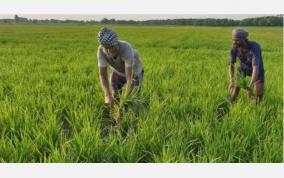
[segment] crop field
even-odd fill
[[[97,32],[102,27],[89,25],[0,25],[0,162],[86,162],[99,163],[109,162],[113,163],[122,162],[132,163],[141,162],[197,163],[202,162],[283,162],[283,29],[276,27],[249,27],[245,28],[249,33],[249,39],[257,42],[261,45],[265,72],[265,91],[262,103],[256,104],[248,98],[246,92],[242,90],[235,105],[224,105],[226,113],[220,118],[219,108],[228,96],[229,79],[228,74],[228,62],[231,45],[231,32],[233,27],[122,26],[107,26],[118,33],[119,39],[129,41],[141,56],[145,72],[141,93],[128,99],[139,108],[138,116],[130,109],[126,110],[118,128],[114,129],[107,120],[114,119],[117,113],[107,111],[104,104],[103,92],[99,84],[97,57]],[[102,135],[104,128],[109,128],[109,136],[105,139]],[[121,100],[122,107],[126,100]]]

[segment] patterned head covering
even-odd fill
[[[104,28],[101,29],[98,34],[98,42],[102,45],[108,47],[110,47],[116,45],[118,42],[118,38],[116,37],[118,37],[116,33],[104,27]]]
[[[248,35],[248,32],[243,29],[234,29],[232,32],[232,38],[234,38],[247,39]]]

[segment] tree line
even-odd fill
[[[15,23],[28,24],[59,24],[63,23],[68,24],[96,24],[100,25],[109,24],[135,25],[182,25],[205,26],[283,26],[283,14],[279,15],[253,18],[248,18],[240,20],[224,19],[216,19],[212,18],[202,19],[176,19],[154,20],[145,20],[141,21],[131,20],[120,20],[103,18],[101,21],[91,20],[86,21],[80,20],[68,20],[48,19],[44,20],[32,19],[17,16],[16,14],[13,19],[0,19],[0,23],[7,23],[11,24]]]

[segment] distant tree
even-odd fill
[[[106,24],[110,21],[106,18],[103,18],[100,22],[104,24]]]
[[[14,15],[14,19],[16,23],[19,23],[19,17],[16,13],[16,15]]]
[[[247,18],[242,20],[222,19],[215,19],[211,18],[203,19],[170,19],[160,20],[162,19],[152,20],[139,21],[131,20],[117,20],[113,18],[111,19],[104,18],[100,21],[96,21],[92,20],[88,21],[70,20],[59,20],[55,19],[47,20],[42,20],[28,19],[23,17],[19,17],[16,13],[13,19],[0,19],[0,23],[14,23],[12,22],[21,23],[59,23],[92,24],[120,24],[143,25],[185,25],[208,26],[283,26],[283,14],[272,16],[253,18]]]

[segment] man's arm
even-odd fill
[[[125,97],[127,97],[129,96],[131,92],[133,87],[132,83],[133,77],[133,68],[134,56],[134,52],[133,48],[129,45],[126,45],[126,47],[123,53],[122,55],[121,53],[122,58],[125,63],[125,70],[126,84]]]
[[[98,48],[97,54],[99,70],[99,77],[101,86],[104,92],[104,97],[105,103],[109,105],[111,109],[115,105],[113,104],[113,100],[110,91],[109,84],[107,72],[107,62],[105,58],[105,56],[102,51],[102,47],[100,45]]]
[[[257,65],[253,65],[252,74],[252,76],[250,84],[250,88],[252,88],[254,84],[258,79],[258,66]]]
[[[247,88],[248,94],[250,97],[252,96],[253,92],[254,84],[257,80],[258,72],[258,66],[254,65],[253,65],[251,82],[250,83],[249,87]]]
[[[236,61],[236,56],[237,50],[235,48],[231,48],[230,52],[229,65],[229,72],[230,86],[235,82],[234,75],[234,64]]]
[[[251,90],[254,86],[254,84],[258,79],[258,75],[259,71],[258,69],[260,64],[261,56],[261,51],[260,46],[257,45],[253,50],[252,66],[252,75],[250,85]]]
[[[107,72],[107,67],[99,67],[99,73],[100,83],[103,90],[104,91],[105,103],[110,105],[110,107],[113,107],[113,102],[112,97],[110,91]]]
[[[126,90],[125,95],[126,97],[129,96],[133,88],[132,81],[133,77],[132,72],[132,67],[125,67],[125,74],[127,82],[126,85]]]
[[[229,64],[229,75],[230,83],[231,83],[235,82],[234,77],[234,64]]]

